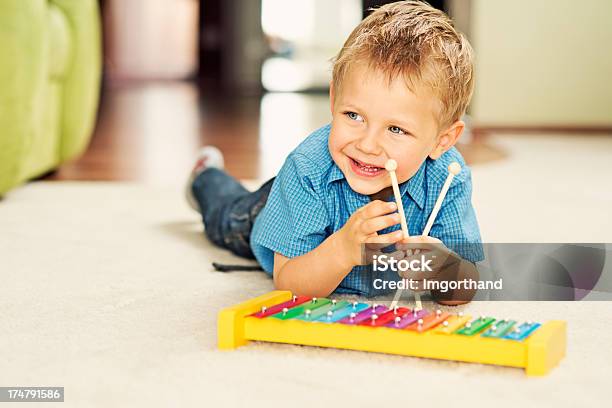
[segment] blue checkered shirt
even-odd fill
[[[328,149],[328,140],[331,127],[327,125],[315,131],[298,146],[288,157],[275,180],[266,204],[256,219],[251,236],[251,248],[265,271],[272,275],[274,262],[274,253],[278,252],[288,258],[296,257],[312,251],[328,237],[345,225],[350,215],[370,201],[368,196],[357,193],[351,189],[344,175],[334,162]],[[470,171],[459,152],[454,147],[435,160],[427,159],[412,178],[399,186],[410,235],[421,234],[448,173],[448,165],[455,160],[461,164],[462,170],[454,179],[430,233],[466,260],[477,262],[484,259],[478,225],[471,201],[472,188]],[[342,281],[335,292],[373,296],[378,295],[372,284],[373,272],[371,266],[356,266]],[[382,231],[389,232],[401,228],[397,225]]]

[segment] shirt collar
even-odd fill
[[[425,200],[425,188],[424,183],[427,160],[425,160],[413,177],[399,186],[401,196],[408,194],[421,210],[424,208]],[[345,179],[344,175],[337,165],[333,163],[329,172],[328,175],[327,183],[330,184],[335,181]]]
[[[337,165],[332,160],[332,165],[330,171],[329,170],[327,184],[331,184],[332,182],[340,180],[345,178],[344,175]]]
[[[425,201],[425,186],[424,186],[426,166],[428,158],[422,164],[415,174],[407,181],[400,185],[400,193],[403,197],[407,193],[417,205],[421,210],[424,209]]]

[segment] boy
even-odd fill
[[[254,257],[273,278],[276,287],[311,296],[326,296],[333,292],[375,296],[373,268],[361,264],[362,245],[369,243],[416,243],[439,254],[435,269],[444,276],[452,276],[457,279],[478,278],[474,263],[483,259],[479,231],[471,201],[471,180],[469,170],[454,147],[465,126],[461,120],[473,92],[472,49],[445,14],[420,1],[402,1],[378,8],[356,27],[335,59],[330,92],[332,123],[315,131],[289,155],[277,177],[252,194],[222,171],[222,155],[212,147],[204,148],[192,174],[191,201],[202,214],[207,236],[215,243],[241,256]],[[462,164],[462,170],[455,178],[429,236],[420,236],[447,174],[447,167],[454,160]],[[397,175],[411,239],[403,239],[396,206],[389,194],[390,179],[384,167],[388,158],[398,162]],[[441,299],[446,303],[458,303],[471,297],[463,293],[451,299]]]

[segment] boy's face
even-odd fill
[[[333,87],[330,92],[333,119],[329,141],[329,148],[332,158],[343,173],[352,189],[357,192],[366,195],[377,193],[391,184],[390,177],[384,167],[387,160],[393,158],[398,164],[396,172],[399,183],[405,182],[413,176],[427,157],[436,158],[453,145],[464,127],[461,122],[454,123],[453,127],[460,126],[458,134],[454,135],[454,140],[439,132],[436,116],[438,100],[430,93],[422,90],[415,94],[409,89],[401,76],[395,78],[390,84],[384,73],[367,68],[367,64],[356,64],[345,75],[340,89],[335,93]]]

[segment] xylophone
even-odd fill
[[[294,296],[290,291],[274,291],[267,294],[221,311],[218,318],[218,345],[220,349],[234,349],[253,340],[358,350],[429,358],[482,363],[525,368],[527,375],[545,375],[564,357],[566,348],[566,323],[562,321],[551,321],[543,324],[532,322],[519,323],[513,320],[481,316],[474,319],[467,315],[396,307],[390,309],[382,305],[300,296]]]

